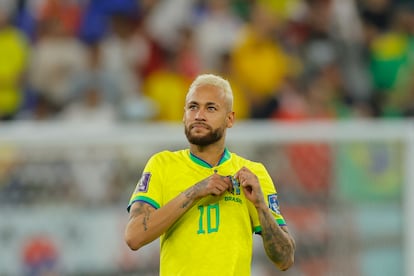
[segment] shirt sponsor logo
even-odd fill
[[[269,208],[276,213],[280,215],[280,211],[279,204],[277,197],[278,197],[277,194],[272,194],[268,195]]]

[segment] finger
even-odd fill
[[[248,179],[248,175],[245,175],[247,174],[241,172],[239,175],[238,179],[240,183],[246,183]]]
[[[225,190],[231,187],[232,187],[231,176],[221,176],[221,178],[219,184],[222,185]]]
[[[233,192],[234,188],[238,186],[239,184],[238,180],[234,177],[233,178],[230,174],[230,176],[228,176],[229,186],[229,191],[232,192]]]
[[[237,179],[240,177],[245,167],[240,168],[235,174],[234,177]]]
[[[252,186],[248,185],[243,185],[242,188],[244,191],[250,193],[248,194],[252,193],[253,189]]]
[[[219,190],[222,192],[229,190],[232,186],[233,185],[229,185],[228,181],[224,181],[220,183],[219,186]]]
[[[213,194],[217,196],[222,194],[225,189],[223,189],[223,187],[218,186],[213,189]]]
[[[226,184],[226,188],[228,189],[232,189],[233,187],[233,179],[232,181],[231,176],[227,176],[229,177],[225,177],[227,178],[224,180]]]
[[[239,182],[242,187],[244,187],[249,186],[248,181],[247,183],[246,179],[241,179]]]
[[[242,168],[243,172],[246,172],[251,173],[251,172],[247,167],[243,166]]]
[[[216,189],[217,190],[212,191],[212,195],[217,196],[221,193]]]

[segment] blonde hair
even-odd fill
[[[190,95],[195,91],[197,87],[204,85],[211,85],[222,89],[225,95],[225,97],[228,103],[229,109],[232,110],[233,108],[233,94],[232,89],[229,82],[225,79],[220,76],[212,74],[201,74],[194,80],[190,86],[186,97],[186,102],[188,99],[189,95]]]

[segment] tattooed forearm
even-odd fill
[[[195,200],[200,191],[207,183],[204,179],[203,181],[202,181],[195,185],[185,191],[184,192],[184,193],[186,200],[181,206],[183,208],[185,208]]]
[[[182,204],[181,206],[182,208],[186,208],[193,200],[195,194],[197,190],[197,186],[194,186],[189,189],[185,191],[184,190],[184,195],[186,199]]]
[[[186,202],[185,200],[181,206],[181,208],[185,209],[183,208],[185,208],[192,202],[190,193],[185,192],[187,193],[185,193],[186,198]]]
[[[261,217],[262,231],[262,237],[265,250],[270,259],[274,262],[279,265],[282,270],[286,270],[290,266],[293,261],[294,244],[289,234],[276,224],[273,217],[268,211],[267,209],[259,209],[259,216]]]
[[[187,199],[192,199],[194,198],[196,194],[199,189],[197,185],[193,186],[185,191],[184,194]]]
[[[148,230],[148,222],[150,218],[151,211],[151,207],[147,204],[139,202],[138,201],[138,206],[132,210],[131,211],[130,215],[130,219],[135,219],[139,217],[140,216],[142,216],[142,224],[145,232],[146,231]]]

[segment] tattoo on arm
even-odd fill
[[[194,187],[193,187],[185,191],[184,193],[186,200],[182,205],[182,208],[185,208],[190,204],[191,200],[193,197],[197,190],[196,186]]]
[[[193,194],[189,191],[190,192],[185,192],[186,201],[184,202],[183,203],[181,207],[182,208],[184,209],[185,208],[190,204],[191,200],[191,194]]]
[[[152,207],[145,203],[141,202],[137,202],[137,207],[136,207],[131,210],[130,219],[134,219],[138,217],[139,216],[143,215],[142,222],[143,228],[144,226],[144,231],[146,231],[149,229],[148,228],[147,224],[150,218],[150,215],[152,211]]]
[[[203,180],[189,189],[183,192],[187,200],[183,203],[181,207],[184,208],[186,208],[195,198],[198,193],[202,188],[201,186],[205,186],[207,181]]]
[[[290,256],[292,248],[291,240],[286,236],[287,231],[283,229],[277,229],[279,226],[275,222],[272,216],[269,215],[267,210],[261,210],[261,214],[264,218],[262,222],[262,237],[264,242],[264,246],[267,253],[272,260],[277,261],[281,261],[286,260]]]

